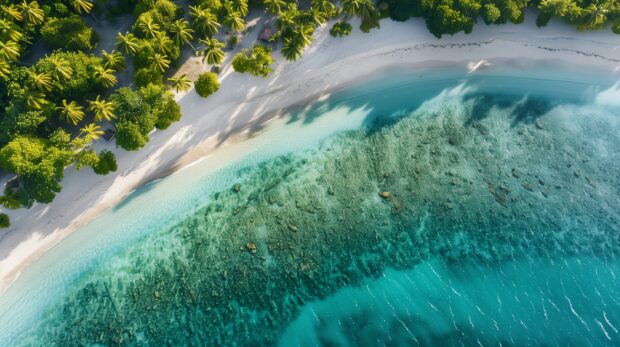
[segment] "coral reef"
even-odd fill
[[[324,142],[318,149],[283,156],[239,171],[237,184],[214,194],[207,205],[171,229],[154,231],[152,235],[118,255],[114,261],[83,277],[75,289],[49,311],[41,322],[23,337],[24,344],[40,341],[66,346],[98,343],[115,345],[273,345],[307,302],[327,297],[343,287],[360,284],[383,273],[387,268],[407,269],[438,256],[449,264],[474,263],[487,268],[524,257],[564,258],[579,255],[610,259],[620,256],[620,183],[619,154],[610,149],[620,148],[619,128],[612,111],[596,105],[562,105],[540,109],[518,100],[500,103],[488,95],[465,98],[449,95],[434,103],[425,104],[411,115],[373,129],[362,129],[341,134]]]

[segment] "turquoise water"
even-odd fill
[[[127,200],[65,240],[29,268],[0,299],[0,345],[278,345],[282,346],[537,345],[620,346],[620,215],[620,116],[619,92],[613,76],[549,64],[520,62],[518,66],[497,62],[492,68],[471,74],[461,67],[390,71],[293,112],[246,142],[228,147],[194,166],[135,191]]]

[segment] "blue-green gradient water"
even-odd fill
[[[0,298],[0,346],[38,345],[79,346],[87,345],[392,346],[430,345],[445,346],[499,345],[506,346],[620,346],[620,91],[612,74],[541,62],[494,62],[490,68],[472,73],[460,66],[438,69],[392,70],[297,110],[244,143],[229,146],[190,168],[141,188],[121,204],[66,239],[27,269]]]

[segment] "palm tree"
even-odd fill
[[[45,100],[44,95],[37,91],[33,91],[28,88],[22,96],[22,99],[25,103],[28,109],[35,110],[41,110],[43,105],[47,104],[47,100]]]
[[[284,38],[284,43],[281,51],[283,55],[287,60],[291,61],[295,61],[298,57],[302,55],[305,46],[299,36],[288,37]]]
[[[301,25],[297,30],[293,31],[293,35],[297,37],[303,44],[303,48],[311,44],[313,37],[313,33],[314,29],[312,27]]]
[[[103,120],[110,121],[115,118],[114,112],[114,106],[112,102],[101,99],[99,94],[94,101],[89,101],[89,110],[94,113],[94,117],[95,121],[99,122]]]
[[[176,92],[183,92],[188,90],[191,89],[192,83],[190,79],[188,78],[186,74],[182,74],[181,76],[168,78],[168,82],[170,82],[170,86],[176,90]]]
[[[327,14],[317,9],[312,9],[309,11],[307,11],[309,16],[311,20],[317,27],[323,24],[327,21]]]
[[[149,61],[151,65],[151,67],[158,70],[163,73],[164,73],[169,66],[170,65],[170,61],[166,56],[166,55],[161,54],[157,53],[150,57],[149,56]]]
[[[282,11],[282,7],[287,3],[283,0],[264,0],[264,4],[266,8],[270,13],[279,15]]]
[[[203,62],[206,60],[208,64],[213,65],[221,63],[223,59],[225,54],[222,49],[225,45],[221,42],[214,38],[207,38],[203,39],[199,39],[199,43],[205,45],[205,47],[199,50],[198,54],[203,53]]]
[[[285,8],[279,16],[276,22],[276,27],[281,33],[289,30],[297,26],[297,19],[299,12],[295,3],[286,3]]]
[[[156,38],[156,33],[160,31],[160,27],[159,24],[155,23],[152,18],[151,16],[146,15],[144,16],[140,16],[137,22],[137,27],[139,28],[143,35],[147,37],[154,38]]]
[[[366,20],[371,18],[377,15],[377,12],[376,7],[373,1],[371,0],[360,0],[359,6],[358,9],[358,15],[362,20]]]
[[[237,32],[242,32],[245,27],[245,23],[240,13],[238,12],[229,12],[229,13],[225,15],[223,22],[227,25],[233,30]]]
[[[107,88],[111,87],[117,84],[118,81],[112,69],[107,69],[101,66],[95,66],[93,74],[94,78],[102,85]]]
[[[0,19],[0,40],[10,40],[18,42],[22,39],[23,35],[18,26],[14,23],[8,20]]]
[[[0,78],[5,79],[7,79],[10,75],[11,72],[10,67],[10,63],[5,60],[0,59]]]
[[[247,16],[248,12],[248,4],[247,0],[231,0],[229,3],[230,8],[235,12],[237,12],[243,17]]]
[[[569,9],[570,2],[563,0],[543,0],[539,3],[538,7],[542,12],[551,14],[557,17],[563,17]]]
[[[74,101],[67,103],[67,101],[63,99],[62,102],[62,106],[56,107],[60,112],[61,117],[68,122],[70,122],[74,125],[77,125],[84,117],[83,107],[79,105]]]
[[[5,15],[11,18],[16,21],[21,21],[23,20],[23,16],[21,11],[17,7],[17,6],[13,4],[8,4],[10,5],[1,5],[0,8]]]
[[[91,1],[87,0],[71,0],[71,4],[74,8],[77,13],[80,14],[83,12],[85,13],[89,13],[92,9],[93,5]]]
[[[22,205],[20,200],[19,191],[14,189],[7,188],[4,192],[4,196],[0,196],[0,204],[4,207],[8,209],[15,210],[21,207]]]
[[[314,9],[318,10],[324,13],[329,17],[330,17],[334,16],[337,12],[337,8],[332,1],[328,0],[312,0],[311,3],[311,8]]]
[[[165,32],[157,32],[156,34],[156,38],[153,43],[155,48],[157,52],[167,55],[171,53],[171,48],[173,47],[174,43],[166,34]]]
[[[52,88],[52,78],[50,74],[48,73],[37,73],[34,71],[29,71],[30,79],[31,77],[32,81],[37,88],[41,91],[50,91]]]
[[[193,38],[193,34],[194,30],[190,28],[189,24],[186,20],[182,19],[178,19],[171,24],[170,31],[172,33],[174,41],[178,44],[186,44],[190,42]]]
[[[100,126],[93,123],[90,123],[80,129],[80,133],[83,137],[86,143],[88,143],[92,141],[97,140],[105,133],[102,131]]]
[[[123,35],[120,33],[117,33],[116,44],[118,48],[124,50],[128,54],[134,55],[138,52],[139,46],[139,40],[131,33],[127,33]]]
[[[582,13],[583,23],[582,28],[587,29],[593,29],[598,28],[604,24],[607,19],[607,15],[609,12],[608,3],[601,3],[597,0],[592,3],[585,8]]]
[[[375,15],[376,9],[374,3],[370,0],[342,0],[342,11],[346,14],[350,16],[358,16],[363,19],[368,19]]]
[[[214,35],[219,29],[221,25],[217,20],[217,16],[208,9],[203,8],[199,7],[190,6],[190,15],[193,19],[192,23],[199,32],[204,35]]]
[[[19,6],[28,22],[30,22],[36,25],[43,23],[45,16],[44,12],[39,6],[36,0],[29,3],[25,0],[23,0]]]
[[[104,67],[111,69],[117,72],[124,70],[126,65],[125,57],[119,52],[113,50],[113,51],[109,53],[104,50],[102,52],[102,57],[104,61]]]
[[[4,42],[0,40],[0,58],[5,60],[12,61],[16,61],[19,59],[20,53],[20,48],[18,44],[14,41],[10,40]]]
[[[70,79],[73,74],[73,70],[70,65],[68,61],[60,57],[54,55],[46,59],[51,63],[53,68],[52,72],[52,76],[53,76],[55,80],[66,79]]]

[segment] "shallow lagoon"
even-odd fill
[[[620,345],[620,296],[617,275],[620,270],[620,227],[619,106],[613,103],[618,92],[609,76],[578,74],[568,67],[523,62],[499,65],[469,74],[465,67],[390,71],[294,112],[244,143],[233,145],[172,176],[143,187],[118,206],[67,239],[30,267],[0,299],[0,344],[170,344],[309,345],[458,345],[487,344]]]

